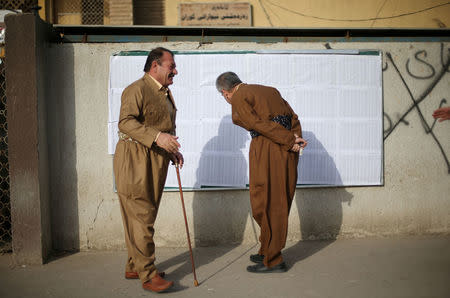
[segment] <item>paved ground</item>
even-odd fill
[[[91,252],[83,252],[59,257],[43,266],[27,266],[13,265],[11,254],[0,256],[0,297],[133,297],[150,296],[173,297],[339,297],[347,298],[394,297],[450,297],[450,238],[381,239],[340,240],[333,242],[308,241],[288,244],[283,254],[290,267],[288,272],[273,274],[253,274],[246,272],[245,267],[250,264],[248,258],[250,254],[256,252],[256,247],[243,246],[231,247],[198,248],[194,251],[197,267],[198,287],[194,287],[187,249],[157,248],[158,268],[167,272],[167,278],[176,281],[173,291],[167,293],[157,294],[142,290],[138,280],[124,280],[123,275],[123,266],[126,256],[125,251]]]

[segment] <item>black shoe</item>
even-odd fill
[[[285,263],[286,262],[283,262],[279,264],[269,268],[270,267],[266,267],[263,263],[259,263],[255,265],[249,266],[248,265],[247,270],[248,272],[257,273],[282,273],[287,271],[287,267]]]
[[[255,263],[263,263],[264,257],[264,255],[256,254],[252,254],[254,255],[250,255],[250,261],[254,262]]]

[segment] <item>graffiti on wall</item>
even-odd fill
[[[433,131],[436,122],[436,118],[431,125],[427,121],[419,104],[424,101],[429,100],[432,93],[436,86],[450,71],[450,48],[445,47],[443,43],[440,44],[440,65],[438,70],[427,60],[428,54],[426,50],[420,50],[414,53],[415,62],[422,64],[423,73],[414,73],[410,68],[411,58],[408,58],[405,65],[406,75],[400,72],[398,64],[393,57],[390,52],[385,52],[386,60],[383,66],[383,71],[388,70],[390,64],[400,79],[409,96],[408,101],[410,103],[406,111],[402,114],[397,116],[395,120],[388,113],[384,112],[385,127],[384,130],[384,140],[386,140],[399,125],[410,125],[406,118],[412,111],[416,111],[421,119],[421,123],[425,133],[429,134],[439,149],[446,164],[450,175],[450,166],[449,159],[441,144],[440,140]],[[429,84],[419,96],[415,97],[411,90],[412,83],[407,84],[405,76],[407,75],[411,77],[415,80],[430,80]],[[436,109],[441,107],[448,102],[446,98],[442,98],[439,103]]]

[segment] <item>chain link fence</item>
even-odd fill
[[[82,0],[82,24],[96,25],[100,25],[104,24],[104,16],[106,12],[106,5],[104,5],[109,1],[105,1],[106,3],[102,0]]]
[[[9,179],[9,174],[8,151],[6,109],[6,90],[5,67],[5,59],[1,59],[0,70],[0,253],[5,253],[12,251],[11,213]]]
[[[38,5],[38,1],[36,0],[0,0],[0,9],[13,10],[20,10],[25,13],[26,12],[32,12],[32,8]]]
[[[69,1],[67,0],[65,1],[59,1],[55,3],[57,18],[56,23],[63,24],[68,24],[99,25],[104,25],[104,17],[108,15],[108,7],[109,1],[105,0],[73,0]]]

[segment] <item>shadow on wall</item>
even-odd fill
[[[76,155],[75,118],[74,60],[74,53],[73,46],[69,44],[50,44],[51,55],[48,62],[52,80],[48,80],[48,105],[47,109],[49,145],[50,181],[50,191],[52,242],[53,249],[57,255],[62,252],[78,251],[80,247],[78,207],[77,188]]]
[[[223,194],[214,191],[214,197],[208,192],[195,192],[193,202],[194,236],[196,246],[219,246],[221,248],[207,254],[202,254],[201,258],[195,254],[199,249],[194,248],[194,253],[196,268],[205,265],[226,254],[237,246],[242,243],[246,222],[248,217],[252,218],[250,204],[248,199],[243,202],[241,197],[233,195],[234,191],[228,191],[225,199]],[[325,240],[323,241],[301,241],[283,251],[283,255],[288,264],[292,265],[316,253],[334,241],[340,232],[342,221],[342,203],[351,201],[352,195],[343,188],[321,188],[319,189],[297,189],[295,199],[300,220],[300,229],[303,240]],[[197,171],[197,180],[203,171],[208,171],[219,159],[209,158],[207,152],[219,145],[224,147],[223,142],[226,137],[226,124],[230,122],[229,116],[222,118],[218,136],[214,137],[205,145]],[[181,279],[186,275],[191,273],[191,266],[188,252],[186,252],[159,264],[161,270],[174,266],[178,267],[170,274],[176,279]],[[322,158],[327,165],[326,170],[326,175],[334,175],[338,183],[342,182],[331,155],[327,154],[323,146],[313,133],[305,131],[304,136],[315,150],[323,151]],[[226,147],[226,150],[240,155],[239,157],[243,163],[245,158],[241,151],[249,135],[243,130],[235,147]],[[255,222],[251,219],[256,244],[240,256],[241,257],[251,251],[255,252],[258,244],[259,230]],[[219,270],[200,280],[200,284],[215,275],[233,263],[236,259],[229,262]],[[290,213],[290,220],[296,215]],[[181,290],[180,286],[176,286],[175,290]],[[233,146],[232,142],[227,145]],[[244,169],[246,174],[248,169]]]
[[[316,253],[336,240],[341,230],[343,214],[342,213],[342,204],[346,203],[350,204],[353,195],[340,187],[332,188],[302,189],[297,189],[295,199],[297,206],[300,221],[301,241],[285,250],[283,253],[289,264],[293,264],[306,258]],[[304,131],[303,136],[308,142],[308,146],[305,152],[309,149],[321,152],[321,162],[326,165],[324,175],[335,177],[336,184],[341,184],[342,182],[340,174],[337,169],[333,159],[326,151],[322,144],[311,131]],[[302,160],[306,154],[300,157],[299,167],[302,167]],[[320,241],[305,241],[303,240],[322,240]],[[299,170],[300,182],[302,178]]]
[[[208,264],[232,250],[242,243],[247,220],[251,214],[250,203],[248,199],[243,201],[239,191],[230,190],[225,192],[195,192],[193,199],[193,217],[194,225],[193,230],[195,246],[194,255],[196,267]],[[209,140],[202,150],[202,154],[199,161],[199,166],[196,172],[197,181],[204,181],[199,175],[209,175],[210,169],[220,169],[228,160],[218,159],[211,155],[211,151],[216,150],[226,151],[227,155],[238,159],[240,164],[246,164],[244,154],[241,150],[245,145],[249,137],[245,130],[238,128],[235,142],[230,142],[230,129],[236,129],[231,122],[231,114],[222,118],[218,131],[218,135]],[[170,274],[176,279],[180,279],[191,273],[191,265],[188,251],[158,265],[162,270],[175,265],[179,266]],[[236,175],[241,179],[248,182],[246,165],[244,168],[236,169]],[[205,281],[224,269],[236,260],[233,260],[216,272],[206,277],[200,278],[199,282]],[[206,252],[198,248],[202,246],[220,246],[213,252]],[[255,244],[257,241],[255,226],[252,227],[255,234]],[[203,251],[201,257],[196,255],[199,250]],[[175,290],[180,290],[180,286],[176,286]],[[200,187],[199,183],[195,186]]]
[[[225,245],[242,243],[244,231],[250,209],[249,201],[247,207],[242,209],[242,202],[239,197],[234,197],[231,192],[222,193],[214,192],[213,196],[208,192],[196,192],[193,199],[194,238],[196,246],[209,246],[227,244]],[[222,118],[218,131],[218,135],[209,140],[203,148],[196,174],[197,180],[196,187],[200,187],[199,181],[205,181],[201,177],[201,175],[208,177],[217,177],[217,173],[211,172],[226,166],[234,164],[237,160],[238,164],[246,165],[245,157],[241,149],[245,147],[246,142],[249,137],[245,130],[235,127],[232,122],[230,114]],[[247,167],[232,169],[237,172],[232,174],[239,180],[248,181],[247,171]],[[220,151],[227,153],[227,157],[219,159],[210,153]],[[230,137],[232,128],[234,136],[232,142]],[[214,185],[214,180],[209,182]]]

